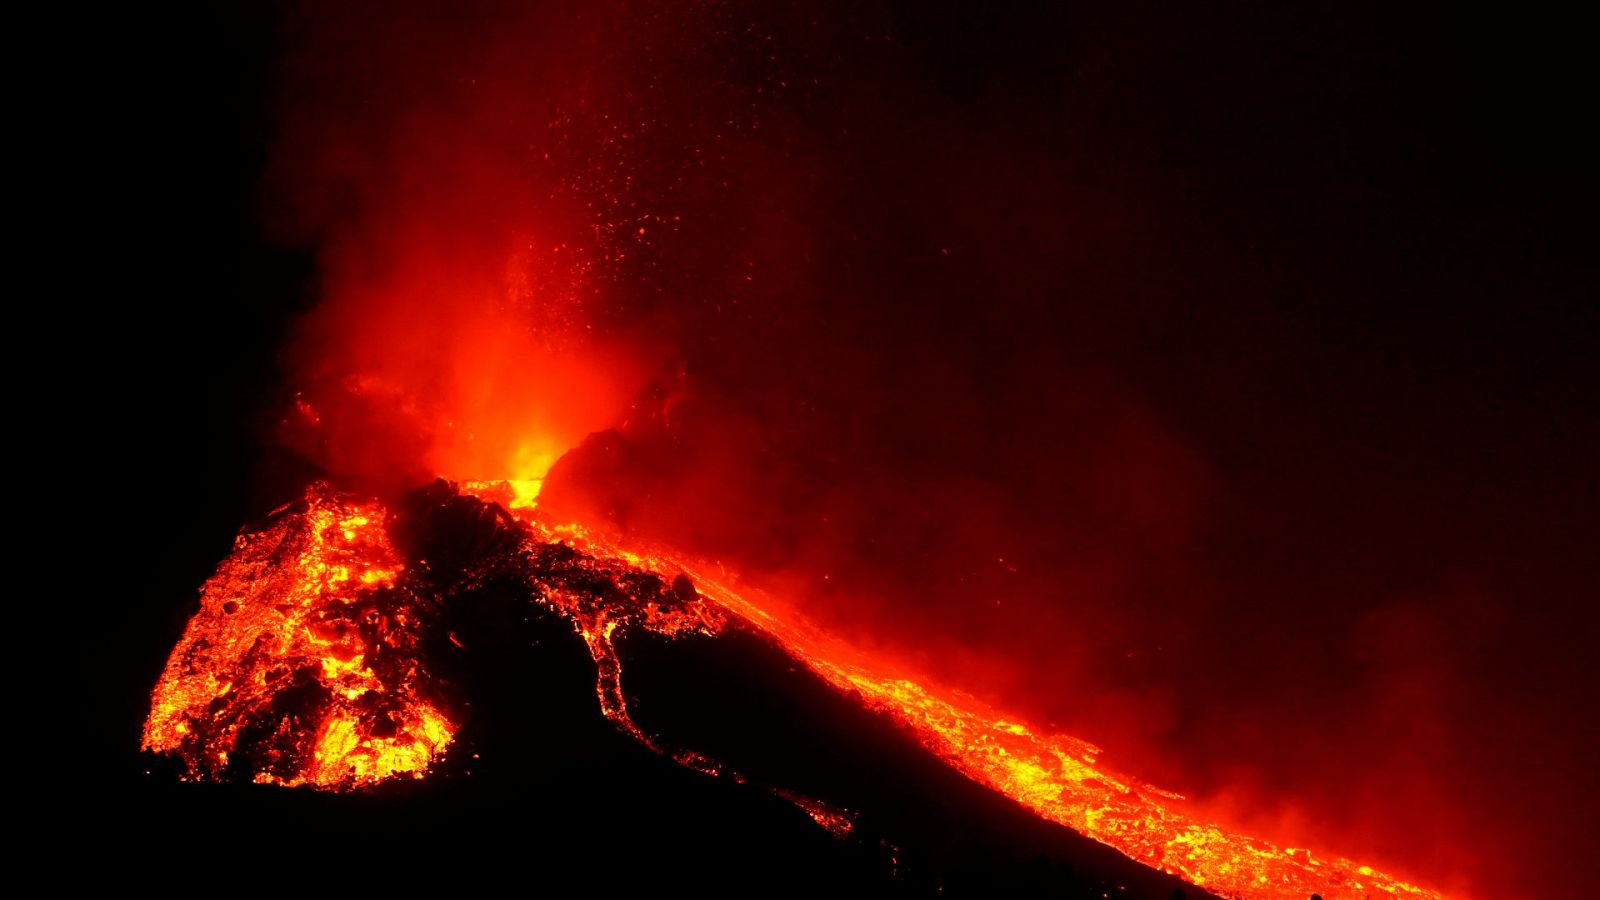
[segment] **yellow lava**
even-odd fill
[[[402,611],[381,602],[405,568],[387,539],[384,510],[377,502],[353,502],[318,484],[308,492],[305,512],[281,515],[265,529],[239,535],[233,551],[203,587],[199,606],[172,652],[154,690],[143,736],[144,748],[178,755],[194,778],[220,777],[237,752],[242,721],[277,721],[285,736],[246,773],[257,782],[339,789],[364,786],[395,776],[420,776],[451,741],[456,727],[424,698],[413,666],[380,674],[373,669],[373,653],[408,653],[414,627]],[[280,712],[274,705],[290,683],[314,688],[321,700],[303,709]]]

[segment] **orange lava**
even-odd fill
[[[578,525],[544,522],[536,503],[522,502],[514,512],[539,541],[561,541],[598,558],[616,558],[668,580],[685,573],[705,598],[777,641],[791,654],[839,690],[852,693],[913,732],[927,748],[968,777],[1003,794],[1045,818],[1109,846],[1135,860],[1226,897],[1306,900],[1315,893],[1328,900],[1380,897],[1438,898],[1442,895],[1344,858],[1322,856],[1231,831],[1186,808],[1181,796],[1145,784],[1100,765],[1096,746],[1072,737],[1044,733],[971,698],[911,679],[816,629],[760,591],[728,586],[736,580],[726,571],[688,565],[668,554],[624,549]],[[601,703],[621,707],[620,664],[612,653],[602,665]],[[507,503],[514,495],[512,487],[479,482],[467,487],[484,499]]]
[[[179,757],[191,779],[241,774],[259,783],[338,789],[366,786],[396,776],[419,777],[451,742],[456,726],[426,698],[427,677],[416,664],[420,623],[407,593],[396,585],[405,568],[389,543],[382,506],[351,501],[317,484],[308,492],[304,512],[286,507],[264,529],[239,535],[233,551],[203,587],[199,606],[173,650],[155,688],[142,746]],[[242,737],[252,757],[239,759]]]

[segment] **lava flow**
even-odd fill
[[[280,510],[263,530],[245,533],[202,591],[201,608],[191,619],[155,689],[145,733],[145,748],[179,756],[190,778],[257,782],[338,790],[366,787],[389,778],[422,775],[447,749],[459,725],[442,710],[442,688],[427,666],[422,647],[441,620],[447,594],[411,572],[391,541],[392,515],[376,502],[355,500],[316,484],[301,504]],[[972,699],[906,677],[815,629],[759,591],[730,588],[733,578],[656,553],[620,548],[579,525],[550,522],[509,482],[468,482],[466,494],[493,503],[494,529],[515,533],[515,542],[465,565],[511,571],[532,602],[569,620],[594,658],[599,709],[620,731],[688,766],[714,774],[724,770],[696,752],[666,749],[630,719],[615,638],[633,628],[665,636],[714,635],[736,626],[764,634],[829,684],[893,719],[954,769],[1048,819],[1221,896],[1275,898],[1436,897],[1440,895],[1341,858],[1324,858],[1232,832],[1184,810],[1182,798],[1100,767],[1096,747],[1075,738],[1043,734]],[[773,792],[792,800],[836,834],[849,831],[842,812],[778,788]]]
[[[430,699],[436,685],[421,664],[418,644],[438,610],[434,601],[408,583],[405,568],[388,539],[386,510],[376,502],[354,502],[316,484],[302,503],[278,510],[264,529],[240,534],[230,555],[203,587],[200,605],[174,649],[157,684],[144,731],[144,747],[180,756],[190,777],[219,780],[241,774],[263,783],[336,789],[367,785],[395,776],[419,776],[451,741],[456,728]]]
[[[1133,859],[1224,896],[1243,898],[1357,898],[1373,896],[1440,897],[1440,893],[1406,882],[1347,859],[1317,857],[1304,848],[1287,848],[1231,831],[1182,809],[1182,797],[1099,767],[1095,745],[1069,736],[1043,734],[968,697],[946,692],[898,674],[814,628],[760,591],[728,588],[729,574],[711,577],[706,566],[691,566],[660,552],[634,552],[597,538],[580,525],[542,523],[536,504],[521,504],[515,513],[543,540],[560,540],[595,556],[619,558],[663,577],[687,575],[702,594],[745,623],[777,640],[785,650],[836,688],[852,693],[912,731],[924,746],[970,778],[1012,798],[1035,813],[1114,848]],[[511,486],[479,483],[473,487],[486,498],[506,502],[522,495]]]

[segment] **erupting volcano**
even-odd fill
[[[106,725],[130,801],[114,830],[221,865],[269,845],[295,860],[321,845],[364,877],[459,876],[568,865],[628,885],[910,896],[1210,897],[1272,900],[1548,896],[1587,853],[1586,628],[1590,504],[1574,486],[1593,474],[1578,378],[1600,357],[1578,340],[1558,226],[1521,207],[1568,185],[1544,116],[1492,116],[1509,75],[1469,79],[1486,54],[1443,51],[1435,18],[1264,9],[1231,16],[1073,3],[1038,10],[854,0],[777,7],[738,0],[379,4],[271,3],[223,15],[216,44],[136,98],[201,99],[127,133],[172,134],[137,173],[139,211],[203,194],[106,292],[142,330],[113,328],[122,364],[83,447],[123,449],[131,500],[113,578],[136,581],[86,654],[129,670],[93,682],[117,695]],[[136,241],[144,221],[103,232]]]
[[[279,511],[265,528],[240,535],[234,553],[206,585],[201,604],[155,690],[144,746],[179,755],[194,778],[248,777],[258,782],[339,790],[357,788],[393,777],[422,777],[459,727],[440,711],[425,651],[447,603],[471,601],[415,585],[387,537],[392,515],[376,502],[354,500],[318,483],[301,504]],[[962,773],[1049,819],[1224,897],[1441,896],[1348,860],[1330,859],[1226,831],[1183,810],[1180,797],[1099,767],[1097,747],[1070,737],[1040,734],[975,702],[901,676],[789,615],[755,591],[737,591],[664,554],[633,552],[590,537],[583,525],[547,523],[525,488],[510,482],[469,482],[469,491],[494,505],[478,508],[476,522],[447,517],[428,525],[515,535],[449,578],[465,584],[509,569],[526,583],[528,600],[567,619],[593,657],[599,711],[619,729],[655,750],[659,744],[629,717],[617,637],[635,628],[663,636],[716,635],[727,627],[753,628],[831,685],[911,730],[926,748]],[[827,828],[848,834],[849,814],[781,790]],[[688,750],[673,756],[712,775],[723,773],[718,762]]]

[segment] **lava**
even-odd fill
[[[1045,734],[972,698],[919,682],[820,631],[761,591],[729,588],[733,576],[704,565],[689,565],[667,553],[623,548],[601,538],[579,524],[543,522],[536,503],[524,503],[515,512],[536,541],[560,541],[593,556],[619,559],[665,578],[687,578],[720,609],[777,641],[786,651],[840,691],[852,693],[914,733],[926,748],[968,777],[1006,795],[1037,814],[1109,846],[1136,860],[1228,898],[1304,898],[1317,894],[1329,900],[1383,896],[1437,898],[1443,895],[1343,858],[1318,856],[1303,848],[1288,848],[1226,829],[1185,808],[1182,797],[1100,766],[1098,747],[1074,737]],[[602,708],[622,709],[620,663],[612,651],[595,655],[600,671]],[[473,488],[486,499],[505,502],[518,495],[513,486],[479,483]],[[592,650],[600,642],[608,648],[612,622],[604,624],[600,641],[584,630]]]
[[[385,525],[388,514],[378,503],[353,501],[316,484],[301,504],[278,510],[263,529],[241,533],[231,554],[204,585],[199,606],[171,654],[155,688],[142,742],[145,748],[181,758],[187,777],[216,780],[243,775],[262,783],[337,789],[368,785],[397,776],[419,777],[451,742],[457,726],[430,697],[436,685],[419,661],[418,644],[433,613],[428,600],[406,584],[406,568],[391,544]]]

